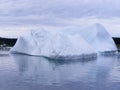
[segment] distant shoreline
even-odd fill
[[[0,47],[13,47],[15,44],[17,40],[18,39],[12,38],[4,38],[0,37]]]

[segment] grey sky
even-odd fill
[[[88,16],[103,17],[120,16],[120,0],[0,0],[0,24],[36,24],[42,23],[43,24],[53,24],[58,23],[58,19],[75,18],[79,18]]]

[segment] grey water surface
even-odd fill
[[[75,61],[69,60],[71,61],[57,60],[49,60],[45,58],[41,57],[37,57],[24,55],[12,54],[14,55],[2,54],[0,56],[0,90],[120,90],[120,59],[119,55],[111,55],[113,54],[107,55],[100,55],[95,59],[79,60]]]

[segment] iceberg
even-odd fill
[[[47,58],[58,59],[69,59],[69,60],[73,58],[75,59],[96,57],[99,52],[108,52],[106,53],[113,52],[117,53],[117,48],[111,36],[104,27],[100,24],[96,24],[98,23],[84,27],[79,28],[79,27],[63,29],[59,30],[46,30],[42,29],[36,30],[32,30],[26,35],[19,37],[15,45],[10,51],[12,53],[18,53],[37,56],[42,56]]]
[[[96,57],[97,55],[97,53],[94,48],[91,47],[80,35],[76,34],[72,35],[68,34],[65,34],[64,32],[57,30],[58,31],[52,30],[47,30],[41,29],[39,30],[32,30],[26,35],[22,35],[24,36],[19,37],[15,45],[10,51],[12,53],[18,53],[30,55],[41,56],[49,58],[61,59],[62,58],[66,59],[70,59],[72,58],[77,59],[89,57]]]
[[[117,49],[116,45],[113,39],[112,38],[112,37],[107,31],[103,25],[96,23],[94,24],[83,27],[76,27],[68,28],[62,31],[64,31],[67,35],[67,33],[71,35],[78,34],[81,36],[82,36],[83,39],[91,46],[98,52],[110,52],[108,51],[112,52],[110,51],[115,51],[116,53]],[[69,29],[69,33],[68,31]]]

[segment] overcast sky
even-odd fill
[[[1,26],[3,24],[57,24],[60,19],[78,18],[89,16],[100,17],[109,17],[120,16],[120,0],[0,0],[0,22]]]

